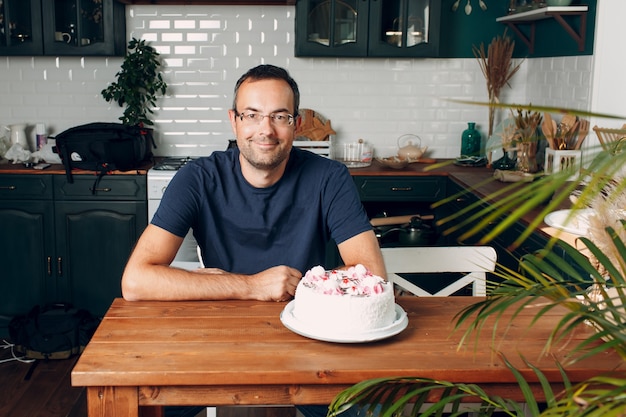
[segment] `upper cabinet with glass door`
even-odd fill
[[[296,43],[295,56],[396,57],[434,57],[438,55],[439,37],[440,1],[436,0],[298,0],[296,7]]]
[[[296,37],[295,56],[367,56],[369,2],[361,0],[298,0],[296,4],[296,12],[295,29]]]
[[[0,55],[41,55],[43,52],[43,45],[41,41],[42,34],[41,11],[41,0],[0,0]]]
[[[74,55],[87,56],[91,55],[110,56],[124,56],[126,49],[125,6],[115,0],[0,0],[0,55],[54,55],[61,56]]]
[[[124,55],[126,46],[125,15],[125,6],[114,0],[43,0],[43,29],[44,51],[46,55]]]

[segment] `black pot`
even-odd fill
[[[377,237],[381,246],[385,246],[384,239],[389,235],[393,233],[397,233],[397,240],[398,246],[428,246],[434,244],[436,241],[437,237],[430,225],[423,223],[420,217],[412,217],[408,225],[388,229],[383,232],[379,231],[376,234]]]

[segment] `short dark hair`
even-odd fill
[[[285,80],[292,90],[294,98],[294,117],[298,115],[300,98],[299,88],[295,80],[289,75],[288,71],[280,67],[274,66],[275,65],[264,64],[252,68],[240,77],[235,86],[233,104],[233,110],[237,111],[236,106],[238,92],[242,83],[249,79],[253,81],[267,79],[274,79]]]

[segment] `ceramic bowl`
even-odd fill
[[[407,159],[398,157],[399,156],[390,156],[392,157],[380,158],[376,158],[382,165],[395,169],[402,169],[408,166],[409,162]]]

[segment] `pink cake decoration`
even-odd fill
[[[335,270],[327,271],[321,266],[317,266],[307,271],[303,279],[303,284],[307,287],[321,294],[345,296],[345,295],[360,296],[367,296],[373,294],[381,294],[384,290],[384,279],[371,273],[365,266],[359,264],[344,270]]]

